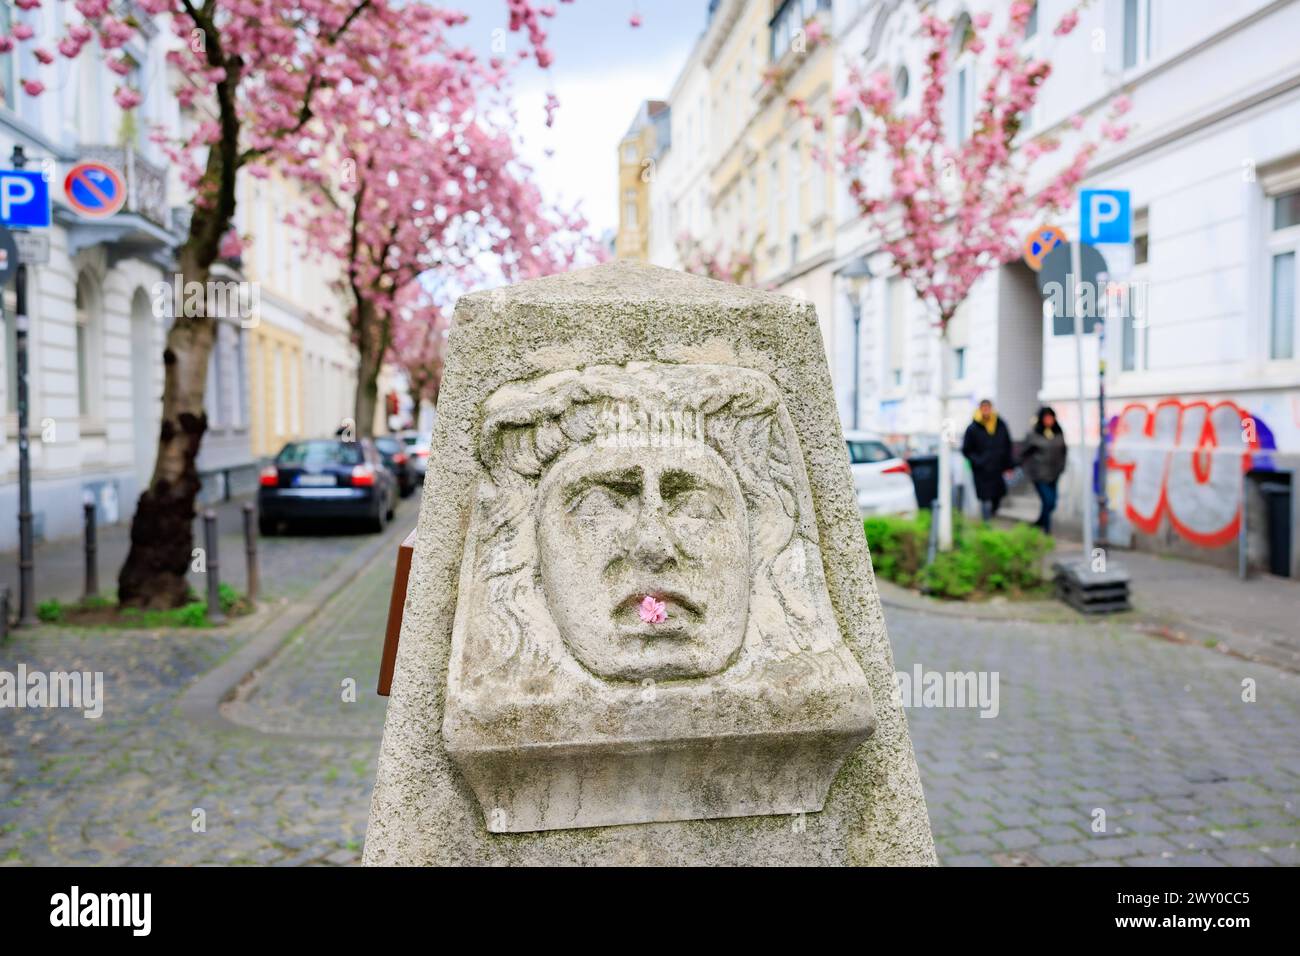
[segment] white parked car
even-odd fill
[[[915,515],[918,509],[916,495],[909,465],[879,438],[868,433],[849,431],[845,435],[849,453],[850,466],[860,513],[865,516],[878,514]]]
[[[415,473],[418,481],[423,482],[425,476],[432,438],[431,433],[421,433],[408,431],[402,433],[399,437],[406,447],[411,468]]]

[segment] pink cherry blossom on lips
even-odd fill
[[[665,603],[656,599],[651,595],[646,595],[638,607],[638,613],[642,621],[649,623],[663,623],[667,618]]]

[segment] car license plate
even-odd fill
[[[324,475],[302,474],[297,477],[295,484],[300,487],[315,487],[334,486],[336,481],[333,475]]]

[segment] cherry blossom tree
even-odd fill
[[[465,21],[464,13],[423,3],[398,0],[134,0],[136,10],[167,22],[176,39],[166,57],[180,81],[175,93],[183,107],[193,107],[201,117],[179,142],[164,144],[194,196],[187,234],[176,255],[182,282],[206,288],[214,262],[238,252],[240,242],[231,229],[236,206],[236,181],[241,170],[264,168],[319,135],[342,117],[320,114],[327,93],[359,85],[389,84],[396,91],[413,59],[448,54],[455,70],[474,61],[469,52],[451,50],[445,39],[446,30]],[[195,462],[207,424],[204,397],[208,364],[215,337],[216,319],[203,307],[176,315],[166,338],[161,424],[154,473],[138,504],[132,524],[130,552],[119,574],[118,597],[123,606],[173,607],[187,600],[195,502],[200,484]],[[59,55],[74,60],[96,39],[111,70],[125,78],[132,68],[123,48],[143,26],[111,0],[74,0],[81,21],[69,23],[56,45]],[[510,30],[524,33],[539,67],[551,62],[542,21],[555,11],[526,0],[505,0]],[[24,94],[38,97],[46,88],[39,74],[55,61],[55,55],[43,47],[32,50],[37,73],[20,79]],[[20,22],[0,42],[0,54],[36,40],[31,26]],[[123,79],[114,92],[115,101],[127,111],[140,103],[142,96]],[[16,0],[24,10],[40,7],[42,0]],[[333,108],[342,109],[347,97],[333,97]]]
[[[1103,116],[1096,132],[1081,136],[1071,158],[1051,173],[1040,169],[1043,158],[1062,149],[1056,136],[1025,137],[1021,132],[1053,65],[1022,53],[1022,41],[1034,4],[1026,0],[1014,0],[992,50],[985,52],[992,19],[988,12],[971,17],[962,37],[953,37],[954,24],[928,12],[921,17],[921,30],[927,45],[919,110],[901,111],[890,75],[851,73],[849,83],[835,95],[835,112],[842,116],[858,110],[864,123],[846,132],[836,160],[849,180],[849,191],[876,240],[931,315],[940,337],[940,400],[947,400],[950,378],[947,326],[983,274],[1018,257],[1025,232],[1045,214],[1067,208],[1093,157],[1104,142],[1123,140],[1129,129],[1119,119],[1131,106],[1126,96],[1117,96],[1093,112]],[[960,50],[988,62],[989,71],[968,136],[959,142],[944,117],[954,39]],[[951,549],[951,446],[946,437],[940,444],[940,548]],[[1067,12],[1053,29],[1058,37],[1070,34],[1078,23],[1078,5]],[[1091,117],[1080,115],[1070,120],[1072,130],[1083,130]]]
[[[740,285],[749,285],[753,283],[755,260],[753,252],[726,250],[721,242],[709,246],[684,232],[676,239],[676,250],[686,272]]]
[[[399,85],[414,57],[448,53],[451,77],[474,61],[467,51],[450,51],[445,30],[466,20],[462,12],[398,0],[134,0],[138,11],[169,23],[176,40],[167,57],[179,79],[177,99],[203,116],[179,143],[164,143],[194,195],[187,233],[176,258],[183,283],[207,287],[213,263],[237,252],[240,244],[230,228],[235,213],[235,184],[240,171],[266,164],[339,118],[319,116],[327,93],[356,85]],[[187,599],[196,495],[200,485],[195,463],[208,419],[202,402],[217,323],[205,304],[196,310],[180,310],[166,338],[159,447],[151,481],[140,497],[131,528],[131,548],[118,578],[118,600],[125,606],[175,607]],[[114,73],[126,78],[132,65],[122,49],[143,26],[111,0],[74,0],[81,20],[69,23],[56,46],[59,55],[73,61],[96,39]],[[505,0],[510,30],[524,33],[540,67],[552,61],[541,22],[555,11],[524,0]],[[38,97],[46,88],[38,73],[55,62],[56,54],[42,47],[31,49],[38,74],[20,79],[24,94]],[[0,54],[36,40],[31,26],[19,22],[0,42]],[[113,96],[123,110],[137,107],[141,93],[123,79]],[[16,0],[23,10],[39,8],[43,0]],[[347,98],[333,98],[337,109]]]
[[[310,247],[337,263],[349,303],[349,321],[360,359],[354,413],[357,432],[368,436],[373,430],[381,365],[391,352],[400,311],[404,326],[436,321],[440,309],[411,307],[422,276],[444,289],[467,290],[497,275],[511,281],[567,269],[592,242],[586,238],[583,217],[546,206],[528,168],[518,158],[505,103],[492,103],[492,92],[503,85],[502,62],[458,61],[455,51],[436,59],[424,54],[403,64],[401,82],[354,83],[325,97],[334,120],[327,134],[285,155],[282,166],[312,189],[313,208],[301,219]],[[424,355],[422,333],[412,330],[401,339]]]

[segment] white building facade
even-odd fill
[[[1285,484],[1300,457],[1300,354],[1297,350],[1296,263],[1300,247],[1300,3],[1295,0],[1100,0],[1084,9],[1077,29],[1064,38],[1051,31],[1071,3],[1040,0],[1030,50],[1054,65],[1025,132],[1060,134],[1063,149],[1040,163],[1044,171],[1059,166],[1078,143],[1067,121],[1122,92],[1131,97],[1130,135],[1099,150],[1082,187],[1130,190],[1136,241],[1126,248],[1101,247],[1116,275],[1129,281],[1146,314],[1112,317],[1105,342],[1111,540],[1235,565],[1244,517],[1252,562],[1263,562],[1266,511],[1255,479]],[[1008,263],[979,280],[948,333],[953,380],[945,404],[939,393],[940,344],[930,318],[866,235],[846,195],[837,209],[836,341],[858,345],[839,351],[834,373],[843,422],[918,445],[946,430],[959,439],[979,398],[993,398],[1016,438],[1023,437],[1040,402],[1054,406],[1072,446],[1082,433],[1088,447],[1062,481],[1061,517],[1078,521],[1081,485],[1090,475],[1099,435],[1099,349],[1095,334],[1083,342],[1085,413],[1080,425],[1074,337],[1052,335],[1032,273],[1023,262]],[[850,61],[888,71],[912,103],[918,99],[924,52],[916,30],[920,5],[912,0],[844,0],[836,6],[837,86],[843,84]],[[983,63],[967,54],[954,67],[969,74],[949,87],[979,93]],[[952,19],[983,8],[952,1],[923,5]],[[1078,209],[1054,223],[1077,236]],[[1292,575],[1298,571],[1294,507],[1290,530]],[[950,123],[964,105],[949,103]]]

